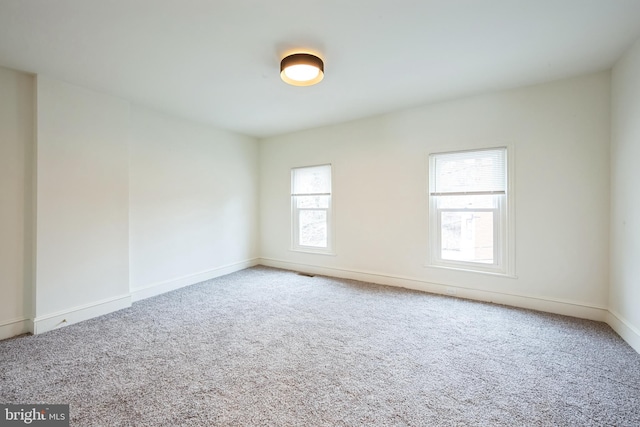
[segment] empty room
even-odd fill
[[[0,0],[0,426],[640,426],[640,166],[640,1],[636,0],[271,0]]]

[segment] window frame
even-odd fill
[[[330,163],[312,165],[295,167],[291,167],[291,233],[290,250],[299,252],[303,252],[317,254],[334,255],[333,208],[333,165]],[[327,246],[323,247],[304,245],[300,244],[300,220],[300,213],[304,211],[318,211],[325,212],[326,218],[327,240]],[[294,188],[295,182],[295,170],[320,167],[326,167],[329,166],[329,193],[323,193],[295,194]],[[327,207],[316,207],[302,208],[298,207],[298,197],[305,197],[312,195],[327,196]]]
[[[499,147],[479,148],[465,150],[434,152],[428,154],[428,222],[429,238],[427,267],[433,267],[515,277],[514,231],[513,210],[513,163],[512,159],[513,153],[512,147],[500,146]],[[438,207],[438,197],[450,197],[455,195],[435,194],[435,181],[436,173],[435,160],[438,155],[489,151],[504,150],[505,184],[504,194],[497,194],[490,192],[476,195],[491,195],[494,203],[493,208],[446,208]],[[442,257],[442,216],[443,212],[493,212],[493,263],[446,259]],[[455,194],[459,195],[473,195],[471,194]]]

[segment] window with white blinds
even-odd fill
[[[432,155],[435,172],[432,195],[468,195],[505,194],[506,188],[506,162],[505,158],[506,148],[475,151],[468,151],[436,154]]]
[[[292,195],[298,196],[315,195],[331,195],[331,165],[319,165],[321,166],[302,167],[292,169]]]
[[[305,167],[293,168],[291,172],[292,240],[292,249],[297,250],[320,253],[331,253],[332,247],[332,222],[331,199],[331,164]]]
[[[507,236],[508,203],[507,156],[506,147],[478,150],[430,154],[429,195],[430,265],[439,266],[506,274],[508,265]]]

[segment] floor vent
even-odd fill
[[[308,273],[298,272],[297,274],[301,276],[310,277],[315,277],[315,275]]]

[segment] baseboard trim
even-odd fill
[[[614,310],[609,309],[609,311],[606,323],[632,347],[636,352],[640,354],[640,330],[634,326],[626,319]]]
[[[238,271],[254,266],[258,265],[258,258],[251,259],[221,266],[213,269],[168,280],[144,286],[131,289],[132,302],[136,302],[148,298],[155,296],[208,280]]]
[[[308,273],[356,280],[384,285],[393,286],[480,301],[488,302],[581,318],[599,321],[607,321],[608,311],[605,307],[590,306],[574,302],[512,294],[473,289],[429,282],[417,279],[371,272],[317,266],[308,264],[298,263],[270,258],[260,258],[261,265]]]
[[[2,340],[30,332],[31,330],[31,320],[27,318],[19,318],[5,321],[0,324],[0,340]]]
[[[131,296],[127,294],[94,302],[49,314],[36,317],[33,321],[32,334],[38,334],[63,327],[123,309],[131,306]]]

